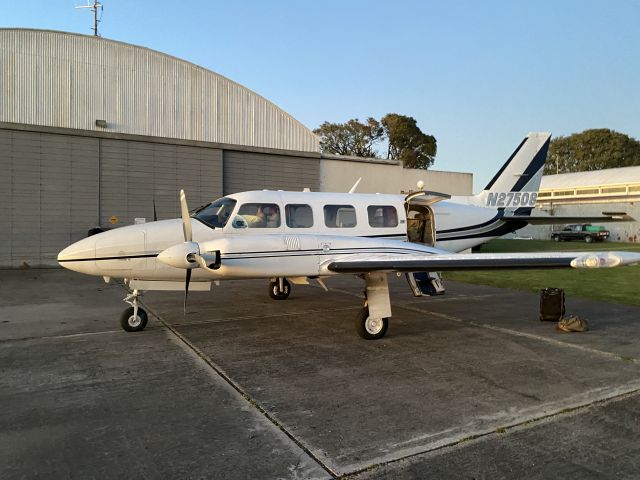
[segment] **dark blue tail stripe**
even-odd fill
[[[539,170],[542,169],[546,161],[547,154],[549,146],[550,139],[547,139],[543,145],[537,153],[531,163],[527,167],[525,171],[512,188],[511,191],[521,191],[524,187]]]
[[[509,158],[496,174],[493,178],[485,188],[487,190],[491,189],[491,188],[518,153],[526,141],[527,141],[528,137],[525,137]]]

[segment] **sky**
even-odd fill
[[[640,0],[440,1],[329,0],[306,2],[299,0],[226,1],[102,0],[104,8],[99,30],[103,37],[151,48],[190,61],[225,76],[261,94],[313,130],[325,121],[344,122],[352,118],[380,118],[390,112],[413,116],[423,131],[436,136],[438,151],[433,169],[474,173],[474,190],[480,191],[529,131],[550,131],[557,137],[593,128],[610,128],[640,139]],[[92,13],[74,6],[86,4],[86,0],[0,0],[0,27],[39,28],[91,34]]]

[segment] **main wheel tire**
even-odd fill
[[[375,340],[384,337],[387,331],[389,322],[389,318],[374,319],[370,318],[368,307],[363,307],[359,312],[355,320],[355,325],[356,331],[361,338],[368,340]]]
[[[284,300],[288,298],[290,294],[291,290],[291,286],[289,282],[285,279],[283,279],[283,292],[280,291],[280,285],[278,280],[269,282],[269,295],[272,299],[277,300]]]
[[[142,331],[146,327],[148,320],[148,316],[145,310],[138,306],[136,318],[133,314],[134,308],[129,306],[122,314],[120,318],[120,322],[121,326],[125,331],[129,332],[133,332]]]
[[[586,236],[585,238],[585,242],[588,243],[592,243],[594,239],[590,236]]]
[[[560,237],[558,235],[554,235],[552,238],[555,242],[559,242],[560,241]]]

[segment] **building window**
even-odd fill
[[[291,228],[311,228],[313,225],[313,213],[311,207],[305,204],[289,204],[285,206],[286,220],[287,226]]]
[[[324,213],[325,225],[330,228],[353,228],[357,225],[355,208],[351,205],[324,205]]]
[[[559,196],[572,196],[574,195],[574,191],[572,190],[569,190],[565,191],[557,191],[553,192],[553,195],[554,197]]]
[[[373,205],[367,207],[369,225],[374,228],[395,227],[398,225],[398,215],[395,207],[382,205]]]
[[[538,194],[538,198],[552,197],[552,192],[541,192]]]
[[[576,194],[579,195],[592,195],[597,194],[599,193],[599,189],[595,188],[593,189],[580,189],[576,191]]]
[[[248,203],[241,206],[236,217],[233,222],[234,228],[276,228],[280,226],[280,213],[278,205],[269,203]]]
[[[626,187],[608,187],[606,188],[602,188],[601,191],[603,194],[608,193],[626,193]]]

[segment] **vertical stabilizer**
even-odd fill
[[[476,196],[478,203],[488,207],[503,208],[512,212],[517,210],[517,214],[529,214],[535,205],[550,141],[551,133],[529,133],[481,193]]]

